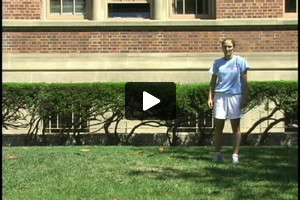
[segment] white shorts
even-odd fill
[[[214,118],[221,119],[235,119],[242,118],[243,112],[241,106],[242,99],[242,95],[238,94],[231,94],[219,93],[215,93],[214,100],[214,105],[213,114]]]

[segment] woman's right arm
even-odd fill
[[[214,105],[214,96],[217,77],[217,75],[213,74],[212,74],[209,87],[208,103],[208,106],[212,109]]]

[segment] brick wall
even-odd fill
[[[41,19],[42,5],[42,0],[3,0],[2,3],[2,19],[7,20],[19,20],[17,19],[24,20],[34,20]]]
[[[168,31],[146,32],[141,31],[121,32],[31,32],[3,32],[3,45],[2,49],[4,53],[127,53],[176,52],[221,52],[220,41],[226,37],[231,37],[236,39],[237,45],[237,51],[242,52],[293,52],[298,51],[298,30],[272,30],[270,31]]]
[[[217,6],[216,17],[217,19],[228,18],[279,18],[283,17],[284,7],[284,3],[283,5],[284,0],[217,0]]]

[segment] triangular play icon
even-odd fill
[[[144,91],[143,92],[143,111],[145,111],[159,103],[160,103],[160,99],[159,99],[152,95]]]

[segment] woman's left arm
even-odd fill
[[[243,91],[242,106],[242,108],[245,108],[247,106],[249,94],[249,88],[247,78],[247,69],[243,74],[243,83],[244,81],[243,87],[244,85]]]

